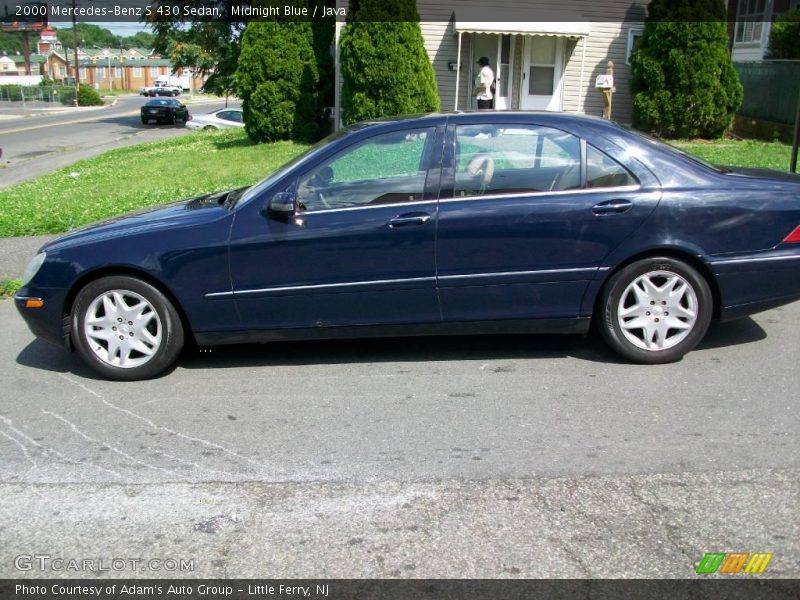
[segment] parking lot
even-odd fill
[[[800,573],[797,378],[800,303],[713,328],[701,347],[676,364],[652,367],[623,364],[598,341],[577,336],[518,336],[422,338],[207,348],[186,353],[175,370],[157,381],[114,383],[97,379],[75,357],[32,338],[10,301],[1,301],[0,311],[5,337],[0,353],[0,376],[6,389],[0,404],[0,577],[43,575],[14,567],[16,556],[43,553],[58,557],[193,558],[193,571],[176,575],[203,577],[691,577],[704,552],[774,552],[766,577],[797,577]],[[102,576],[156,576],[151,571],[102,572]],[[79,576],[84,573],[45,572],[50,575]]]

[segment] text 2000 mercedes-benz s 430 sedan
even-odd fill
[[[767,170],[720,169],[600,119],[552,113],[487,112],[431,115],[358,124],[333,135],[253,187],[186,200],[77,230],[45,245],[30,265],[15,303],[34,334],[77,351],[88,364],[110,379],[132,380],[156,376],[174,362],[185,341],[193,339],[201,345],[297,339],[489,332],[585,332],[594,319],[606,341],[623,356],[638,363],[663,363],[677,360],[702,340],[712,318],[730,319],[800,299],[800,177]]]

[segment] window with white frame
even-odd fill
[[[630,27],[628,30],[628,34],[626,56],[626,64],[630,64],[633,51],[637,48],[643,34],[643,29],[639,27]]]
[[[142,68],[140,67],[134,67],[133,70],[133,76],[137,78],[140,78],[142,75]]]
[[[119,78],[122,77],[122,68],[120,67],[115,67],[114,71],[115,73],[115,77]]]
[[[153,75],[155,76],[159,74],[159,70],[158,67],[154,67],[156,66],[152,67],[151,68],[151,75]]]
[[[735,43],[759,43],[761,40],[762,30],[765,18],[766,0],[738,0],[736,24]]]

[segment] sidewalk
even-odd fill
[[[0,238],[0,280],[21,278],[25,268],[31,258],[33,258],[41,245],[58,235],[47,235],[45,236],[34,236],[22,237]]]

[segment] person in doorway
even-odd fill
[[[493,89],[495,78],[493,70],[491,69],[489,59],[483,55],[477,62],[481,67],[476,80],[476,86],[473,93],[477,100],[478,109],[493,109]]]

